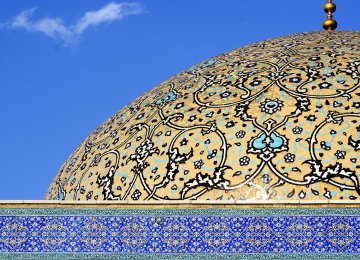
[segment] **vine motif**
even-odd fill
[[[359,33],[338,31],[329,36],[328,32],[320,32],[287,36],[248,46],[219,56],[195,66],[172,78],[139,98],[100,126],[66,162],[48,191],[47,198],[51,199],[162,200],[206,199],[213,200],[242,199],[281,199],[285,198],[316,199],[356,199],[360,194],[360,186],[358,177],[360,141],[360,87]]]

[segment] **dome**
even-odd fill
[[[290,35],[255,43],[212,58],[187,69],[147,92],[119,111],[100,126],[77,148],[63,165],[51,184],[45,199],[60,200],[124,200],[128,201],[175,200],[320,200],[357,200],[360,195],[360,31],[323,31]]]

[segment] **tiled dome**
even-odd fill
[[[252,44],[215,57],[192,67],[166,81],[140,97],[119,111],[99,127],[76,149],[57,174],[46,195],[46,199],[85,200],[242,200],[357,200],[360,196],[360,31],[323,31],[285,36]]]

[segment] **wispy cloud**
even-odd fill
[[[35,10],[35,8],[24,11],[21,13],[12,20],[7,27],[10,29],[24,29],[28,31],[40,32],[52,38],[57,39],[62,39],[65,43],[69,43],[75,36],[73,30],[69,27],[65,26],[62,20],[58,18],[44,18],[37,20],[31,21],[30,18],[33,14]]]
[[[62,19],[49,17],[38,19],[31,19],[35,11],[35,8],[25,10],[10,21],[0,26],[0,28],[17,29],[23,29],[32,32],[39,32],[44,34],[49,37],[63,41],[65,45],[69,45],[77,39],[90,27],[94,27],[104,23],[110,23],[117,20],[120,20],[129,15],[137,15],[143,13],[144,9],[142,5],[138,3],[110,3],[100,9],[95,11],[88,11],[72,25],[66,25]]]
[[[77,23],[74,27],[75,33],[81,33],[91,26],[95,26],[103,23],[110,22],[124,18],[125,16],[141,14],[144,10],[140,4],[136,3],[110,3],[99,10],[95,11],[86,12],[83,16]]]

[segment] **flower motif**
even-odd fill
[[[287,76],[288,74],[286,72],[282,71],[275,71],[277,72],[272,72],[268,75],[266,77],[271,80],[276,81],[281,79]]]
[[[134,200],[138,200],[140,197],[142,193],[141,193],[137,188],[131,196],[132,199]]]
[[[294,162],[295,160],[295,156],[296,158],[295,154],[287,153],[284,157],[286,163]]]
[[[201,169],[204,164],[205,163],[201,160],[203,159],[200,159],[194,162],[195,169]]]
[[[250,160],[250,158],[246,156],[242,157],[239,159],[239,161],[241,166],[244,166],[249,164]]]
[[[269,99],[266,98],[266,100],[260,104],[261,111],[266,113],[268,114],[272,114],[278,111],[280,111],[283,106],[283,101],[282,101],[278,99],[277,98],[273,100]]]
[[[110,133],[110,137],[115,138],[117,134],[117,132],[118,131],[114,130]]]
[[[345,159],[346,153],[345,151],[337,150],[335,154],[333,155],[335,155],[337,159]]]
[[[270,183],[272,179],[270,175],[268,174],[263,174],[261,178],[262,182],[265,184],[266,184]]]
[[[294,134],[301,134],[303,130],[304,129],[298,126],[297,126],[292,129],[292,130]]]
[[[247,151],[248,153],[252,153],[259,154],[259,158],[260,158],[265,161],[269,161],[270,160],[276,156],[276,153],[283,151],[288,151],[288,139],[284,136],[281,135],[276,132],[272,132],[271,134],[261,133],[257,136],[253,137],[249,142]],[[265,122],[271,123],[273,122],[269,120]]]
[[[235,134],[236,138],[241,139],[239,138],[243,138],[246,134],[246,132],[242,130],[239,131]]]

